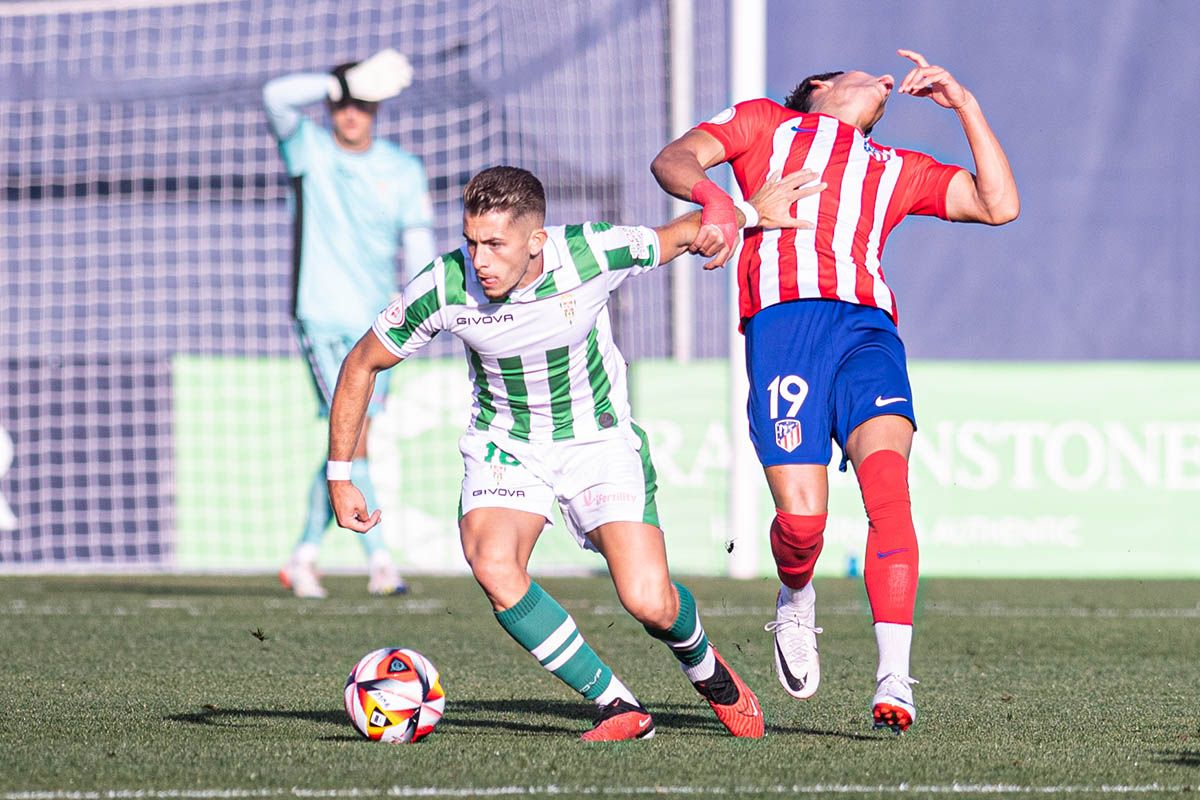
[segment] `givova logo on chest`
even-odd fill
[[[483,325],[491,325],[500,324],[513,321],[515,316],[511,313],[503,313],[491,315],[487,314],[470,316],[463,315],[456,318],[456,324],[468,326]]]

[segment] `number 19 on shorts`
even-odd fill
[[[802,442],[801,424],[796,418],[808,394],[809,388],[807,382],[795,375],[784,375],[775,377],[768,385],[771,419],[775,421],[775,444],[787,452],[793,452]],[[786,403],[786,409],[781,416],[781,405]]]

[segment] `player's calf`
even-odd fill
[[[777,676],[785,691],[797,699],[807,699],[814,695],[820,683],[819,655],[816,636],[821,630],[815,623],[815,595],[811,583],[814,568],[822,548],[827,515],[797,515],[778,510],[770,530],[770,540],[782,586],[779,591],[775,619],[765,625],[765,629],[774,634],[773,656]]]

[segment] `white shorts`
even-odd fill
[[[531,444],[504,438],[494,442],[485,432],[469,431],[459,440],[465,471],[462,487],[460,517],[477,508],[499,507],[541,514],[550,523],[553,504],[557,499],[569,532],[583,549],[596,550],[585,534],[608,522],[642,522],[659,527],[656,503],[656,474],[651,461],[646,435],[636,424],[611,430],[611,435],[598,439]]]

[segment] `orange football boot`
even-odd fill
[[[618,698],[601,708],[593,728],[581,736],[581,740],[591,742],[636,740],[653,738],[655,730],[652,718],[645,708]]]
[[[709,703],[719,720],[734,737],[761,738],[765,733],[765,723],[761,707],[755,695],[741,678],[729,666],[717,650],[713,647],[717,670],[709,680],[694,682],[695,688]]]

